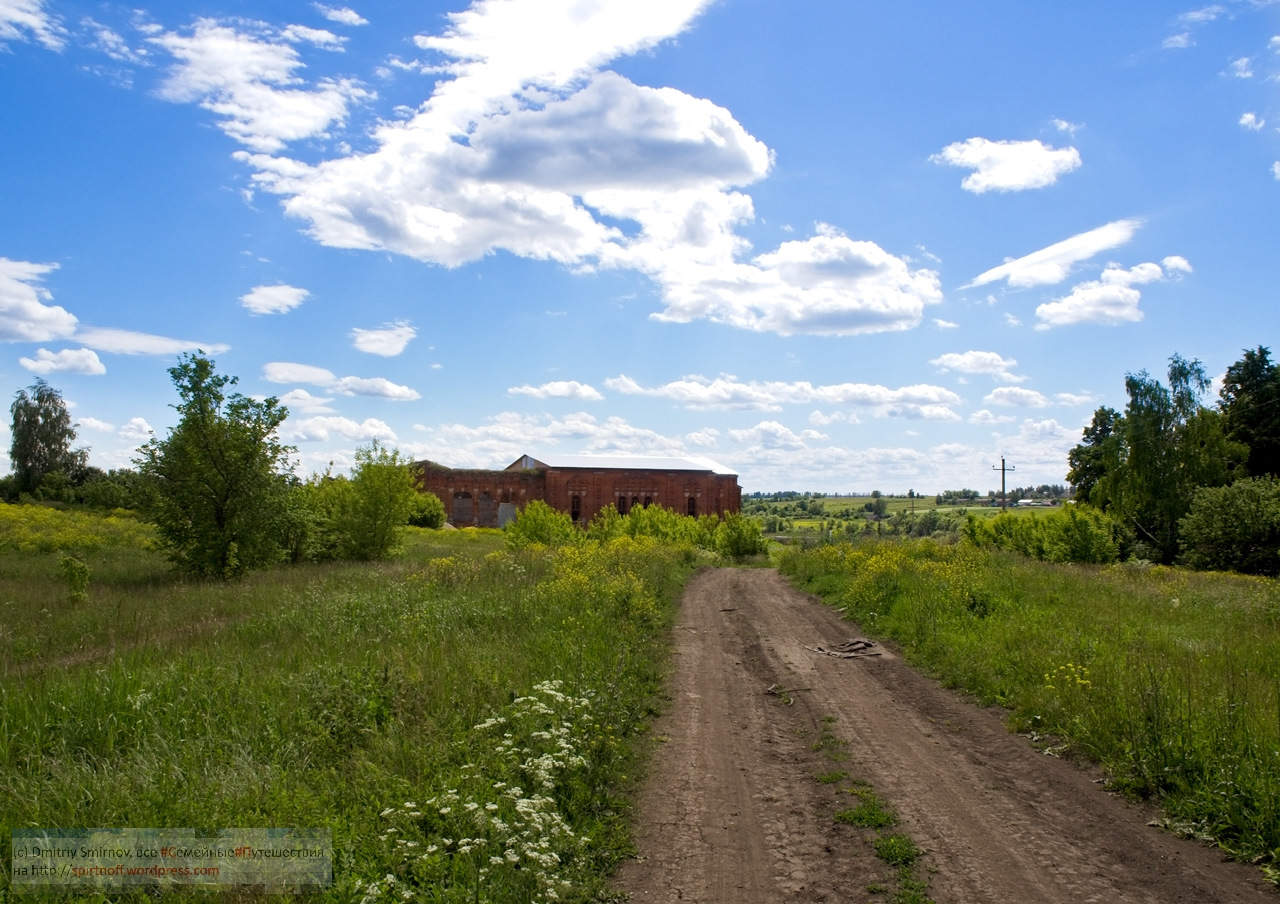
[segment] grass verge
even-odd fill
[[[691,554],[641,538],[507,552],[497,531],[415,533],[408,556],[389,564],[297,566],[218,585],[176,581],[145,551],[101,549],[84,556],[92,572],[87,602],[71,602],[52,553],[11,552],[0,561],[0,821],[0,850],[8,850],[14,827],[312,827],[332,829],[335,884],[309,898],[357,903],[386,899],[450,902],[588,901],[603,888],[603,877],[629,850],[626,795],[640,767],[637,743],[661,688],[675,598],[693,563]],[[175,900],[205,900],[209,893],[181,887],[166,894]],[[0,877],[0,898],[11,894],[8,857]]]
[[[1274,580],[1155,567],[1054,565],[1005,553],[924,540],[792,549],[783,552],[780,567],[798,586],[819,594],[872,634],[900,642],[908,659],[986,702],[1008,706],[1015,729],[1060,742],[1105,766],[1119,791],[1160,800],[1174,829],[1214,840],[1236,858],[1259,864],[1274,882],[1280,865],[1280,588]]]

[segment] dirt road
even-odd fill
[[[852,780],[865,780],[899,815],[899,825],[926,853],[917,877],[929,880],[929,896],[940,904],[1059,902],[1148,902],[1152,904],[1280,901],[1251,867],[1224,861],[1220,852],[1147,826],[1151,812],[1104,792],[1087,771],[1039,752],[1003,727],[1000,713],[972,705],[915,672],[893,655],[842,660],[813,653],[804,647],[839,643],[856,634],[855,627],[812,598],[797,592],[772,570],[718,569],[701,573],[687,588],[678,621],[671,707],[655,724],[657,742],[649,780],[640,798],[639,858],[621,868],[616,885],[635,901],[742,904],[783,901],[885,901],[888,896],[867,890],[879,883],[892,890],[894,871],[877,860],[868,841],[875,833],[835,822],[834,813],[857,802],[849,793]],[[849,780],[821,785],[814,775],[845,771]],[[791,707],[767,688],[790,690]]]

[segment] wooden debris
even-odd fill
[[[839,658],[853,658],[867,656],[880,656],[881,652],[874,641],[864,638],[853,638],[842,643],[829,648],[821,645],[813,646],[805,646],[805,649],[818,653]]]

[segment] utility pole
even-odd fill
[[[1001,473],[1001,505],[1002,513],[1007,512],[1006,479],[1005,481],[1006,471],[1011,472],[1017,469],[1013,466],[1006,466],[1004,457],[1002,455],[1000,467],[992,466],[992,471],[999,470]]]

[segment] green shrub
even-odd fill
[[[1194,494],[1188,514],[1180,522],[1183,561],[1194,568],[1205,570],[1229,570],[1243,573],[1275,576],[1280,573],[1280,482],[1271,476],[1242,479],[1227,487],[1202,487]]]
[[[446,511],[443,503],[435,494],[428,492],[420,492],[411,505],[408,523],[417,527],[433,529],[441,529],[446,521]]]
[[[759,522],[752,518],[733,512],[727,514],[717,527],[715,534],[715,550],[723,556],[737,560],[763,553],[767,550],[767,543],[763,536]]]
[[[60,560],[60,568],[69,588],[68,599],[75,604],[88,601],[88,589],[90,574],[90,568],[84,563],[71,555],[63,554]]]
[[[1060,563],[1109,564],[1119,558],[1118,527],[1106,513],[1087,506],[1071,505],[1045,515],[1034,514],[1024,515],[1005,513],[985,519],[969,514],[961,531],[963,538],[979,547],[992,547],[1022,554],[1031,558]]]
[[[517,513],[516,518],[504,527],[507,545],[513,549],[520,549],[536,543],[548,546],[559,546],[579,542],[584,536],[567,514],[556,511],[541,500],[533,500]]]

